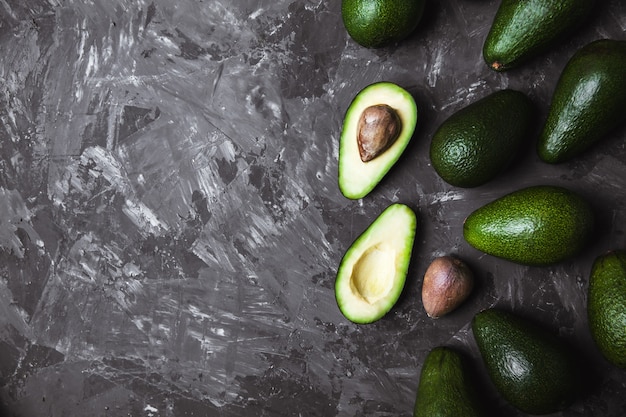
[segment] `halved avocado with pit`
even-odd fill
[[[355,323],[364,324],[373,322],[383,317],[395,305],[403,290],[410,261],[416,230],[417,219],[414,211],[404,204],[394,203],[384,210],[354,242],[346,252],[339,266],[335,286],[336,300],[340,310],[346,318]]]
[[[417,121],[417,106],[411,94],[403,88],[394,83],[385,81],[371,84],[358,93],[346,111],[340,142],[338,183],[342,194],[349,199],[359,199],[364,197],[378,184],[400,157],[413,135]]]

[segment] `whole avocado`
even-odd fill
[[[587,307],[589,325],[592,336],[599,349],[608,361],[618,367],[626,369],[626,250],[612,250],[596,258],[593,264],[589,281]]]
[[[580,154],[615,128],[626,121],[626,41],[603,39],[592,42],[579,49],[570,59],[563,70],[555,88],[546,121],[538,141],[537,150],[541,159],[549,163],[558,163],[567,161]]]
[[[490,378],[501,395],[512,405],[528,414],[546,414],[565,409],[575,401],[581,389],[581,380],[580,367],[574,354],[562,340],[544,328],[514,313],[494,308],[490,308],[476,314],[472,322],[472,331]]]
[[[390,45],[406,38],[414,31],[421,19],[424,11],[425,0],[342,0],[341,10],[344,26],[352,39],[362,46],[369,48],[377,48]]]
[[[510,89],[504,89],[490,94],[470,104],[456,112],[443,122],[433,136],[430,147],[430,159],[433,167],[442,179],[453,186],[468,188],[484,184],[500,173],[512,162],[528,133],[534,110],[533,103],[524,93]]]
[[[501,197],[477,209],[466,218],[463,225],[463,234],[466,241],[475,248],[489,254],[525,265],[547,265],[562,261],[578,253],[587,242],[591,234],[594,223],[593,213],[588,203],[578,194],[561,186],[537,185],[518,190]]]
[[[504,71],[518,66],[523,62],[547,50],[582,24],[588,18],[593,6],[593,0],[502,0],[494,19],[483,46],[483,57],[491,69],[498,71]]]
[[[479,417],[486,416],[483,404],[478,397],[474,379],[464,356],[456,350],[445,346],[440,346],[432,349],[428,354],[423,364],[413,412],[413,417]]]

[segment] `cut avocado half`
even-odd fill
[[[345,317],[355,323],[364,324],[373,322],[383,317],[396,303],[403,289],[410,261],[416,230],[416,216],[413,210],[404,204],[394,203],[382,212],[379,216],[354,242],[346,252],[339,266],[335,286],[335,293],[338,306]]]
[[[397,161],[405,149],[413,135],[417,120],[417,106],[411,94],[403,88],[391,82],[377,82],[366,87],[356,95],[346,112],[340,141],[339,154],[339,171],[338,176],[339,188],[345,197],[351,199],[360,199],[367,195],[381,180]],[[368,148],[361,140],[364,136],[374,150],[375,155],[362,158],[363,148]],[[376,120],[364,122],[363,113],[373,115],[371,119],[376,119],[377,115],[386,115],[385,121],[377,125]],[[377,137],[375,133],[364,134],[364,130],[373,131],[379,131],[381,135]],[[384,109],[384,111],[370,111],[375,108]],[[395,126],[396,132],[389,133]],[[365,163],[363,159],[369,159]]]

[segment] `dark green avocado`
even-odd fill
[[[481,417],[486,416],[482,401],[475,386],[476,382],[471,373],[466,358],[458,351],[449,347],[441,346],[432,349],[428,354],[422,367],[413,416],[418,417]]]
[[[596,258],[593,264],[589,281],[587,307],[589,326],[593,339],[601,352],[609,362],[618,367],[626,369],[626,250],[612,250]]]
[[[342,0],[341,5],[342,20],[347,31],[353,40],[362,46],[369,48],[377,48],[393,44],[406,38],[414,31],[421,19],[425,8],[426,0]]]
[[[452,185],[466,188],[479,186],[489,181],[506,169],[518,153],[525,139],[527,139],[534,112],[533,103],[524,93],[509,89],[505,89],[490,94],[462,108],[443,122],[434,134],[430,147],[430,158],[433,168],[443,180]]]
[[[558,163],[567,161],[582,153],[618,126],[626,121],[626,41],[603,39],[587,44],[574,54],[563,70],[555,89],[546,121],[539,138],[537,148],[540,158],[549,163]]]
[[[497,71],[504,71],[518,66],[529,59],[551,48],[561,40],[583,24],[590,14],[594,1],[588,0],[502,0],[496,14],[483,46],[483,56],[489,67]]]
[[[575,356],[564,341],[542,327],[516,314],[507,311],[491,308],[476,314],[472,322],[472,331],[490,378],[500,394],[512,405],[528,414],[545,414],[557,412],[570,406],[578,396],[582,386],[580,368]]]

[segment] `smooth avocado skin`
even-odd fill
[[[556,164],[570,160],[579,155],[608,134],[619,125],[626,122],[626,41],[618,40],[602,39],[591,42],[579,49],[570,59],[563,70],[555,88],[545,124],[540,134],[537,146],[537,153],[543,161]]]
[[[588,320],[591,333],[596,345],[607,360],[619,368],[626,369],[626,250],[612,250],[596,258],[592,266],[589,283],[587,305]]]
[[[414,31],[421,19],[424,12],[425,0],[342,0],[341,10],[343,23],[348,33],[352,39],[362,46],[369,48],[377,48],[387,46],[398,42],[406,38]]]
[[[525,413],[537,415],[553,413],[565,409],[575,401],[581,390],[582,382],[579,363],[573,353],[564,342],[555,335],[536,324],[514,313],[496,308],[491,308],[475,314],[472,323],[472,331],[488,374],[498,392],[512,405]]]
[[[502,0],[493,21],[483,46],[483,57],[490,68],[497,71],[505,71],[518,66],[522,63],[549,49],[582,25],[589,16],[593,7],[593,0]]]
[[[409,207],[400,203],[393,203],[385,209],[351,245],[344,255],[338,268],[335,284],[335,296],[339,309],[348,320],[358,324],[371,323],[380,319],[391,310],[399,298],[404,287],[409,266],[416,232],[417,219],[414,211]]]
[[[457,350],[444,346],[439,346],[432,349],[428,354],[422,366],[413,415],[415,417],[482,417],[486,415],[483,405],[475,388],[475,380],[468,365],[466,358]]]
[[[594,224],[594,215],[587,201],[575,192],[559,186],[539,185],[521,189],[503,196],[477,209],[466,218],[463,225],[463,234],[466,241],[475,248],[488,254],[524,265],[541,266],[560,262],[571,257],[580,251],[590,238]]]
[[[392,82],[382,81],[368,85],[358,92],[347,109],[345,115],[340,139],[338,161],[338,181],[339,189],[346,198],[353,200],[363,198],[371,192],[399,159],[413,136],[417,124],[418,112],[416,102],[410,93],[402,87]],[[401,125],[399,134],[391,146],[375,158],[367,162],[363,162],[360,155],[358,140],[358,127],[361,116],[368,107],[376,105],[387,105],[397,113]]]
[[[455,113],[443,122],[433,136],[430,147],[430,159],[433,167],[440,177],[451,185],[466,188],[479,186],[487,182],[505,170],[514,159],[528,135],[534,112],[534,106],[530,99],[523,93],[515,90],[505,89],[490,94],[468,105]]]

